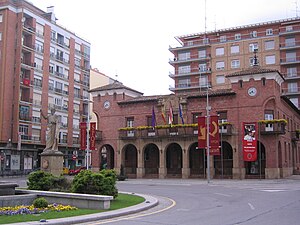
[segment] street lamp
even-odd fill
[[[206,133],[207,141],[207,181],[209,184],[210,180],[210,125],[210,114],[211,106],[209,106],[209,99],[208,88],[209,90],[208,79],[207,81],[206,98],[206,110],[207,122],[206,127],[207,125],[207,135]]]
[[[87,114],[87,132],[86,139],[87,137],[86,144],[87,144],[86,149],[86,169],[89,170],[90,160],[91,162],[90,151],[90,103],[94,102],[88,99],[84,99],[83,102],[87,103],[88,107],[87,112],[88,116]]]

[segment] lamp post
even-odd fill
[[[90,160],[91,160],[90,157],[90,102],[93,102],[88,99],[86,99],[83,101],[88,103],[87,115],[88,113],[87,118],[87,132],[86,139],[87,137],[86,144],[87,144],[86,149],[86,169],[89,170]]]
[[[206,99],[206,108],[207,124],[206,122],[207,130],[206,128],[207,132],[206,136],[207,142],[207,181],[209,184],[210,180],[210,125],[210,114],[211,106],[209,106],[208,89],[209,89],[208,84],[208,80],[207,82]]]

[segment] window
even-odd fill
[[[194,125],[195,124],[198,123],[198,117],[202,116],[201,115],[201,112],[197,113],[194,113],[192,114],[193,118],[192,116],[193,120]]]
[[[55,58],[55,48],[50,46],[50,57]]]
[[[206,50],[205,49],[203,50],[199,50],[198,53],[198,57],[201,58],[206,58]]]
[[[79,112],[80,106],[81,105],[74,103],[73,108],[74,113],[79,113],[80,111]]]
[[[54,98],[54,103],[55,105],[60,107],[61,105],[62,107],[62,99],[60,98]]]
[[[29,106],[25,106],[21,105],[19,108],[19,116],[20,120],[29,120]]]
[[[241,34],[235,34],[235,40],[240,40],[241,38]]]
[[[225,36],[220,36],[220,42],[226,42],[226,36],[224,35]]]
[[[287,77],[293,77],[297,76],[297,67],[287,67]]]
[[[219,56],[224,55],[224,47],[218,47],[220,48],[216,48],[216,56]]]
[[[51,39],[52,41],[56,41],[56,32],[52,30],[51,31]]]
[[[35,58],[34,61],[34,67],[40,70],[44,69],[43,68],[42,64],[43,66],[43,60],[38,58]]]
[[[199,71],[202,72],[206,72],[207,71],[207,67],[206,63],[202,63],[204,64],[199,64]]]
[[[180,74],[184,74],[192,72],[191,71],[191,69],[190,65],[187,65],[183,66],[179,66],[178,69],[178,73]]]
[[[290,100],[298,109],[299,107],[299,102],[298,98],[290,98]]]
[[[239,45],[233,45],[235,46],[231,46],[231,54],[235,54],[239,53]]]
[[[275,64],[275,55],[269,55],[271,56],[267,56],[265,57],[266,63],[267,65],[274,64]]]
[[[225,62],[223,61],[219,61],[217,62],[216,63],[216,70],[224,70],[225,66]]]
[[[295,62],[296,60],[296,52],[286,52],[286,62]]]
[[[266,110],[265,113],[265,120],[273,120],[274,118],[274,112],[271,110]],[[273,131],[273,124],[271,123],[267,124],[266,123],[265,130],[266,131]]]
[[[68,48],[70,45],[70,38],[67,38],[66,36],[65,40],[65,44]]]
[[[74,62],[75,60],[75,66],[80,67],[81,65],[81,60],[80,59],[75,57]]]
[[[0,32],[0,41],[2,41],[2,32]]]
[[[297,92],[298,91],[298,87],[297,82],[290,82],[292,83],[288,83],[288,92],[293,93]]]
[[[191,86],[190,81],[190,79],[188,78],[186,79],[179,79],[178,82],[178,88],[182,88],[189,87]]]
[[[232,60],[231,63],[231,68],[239,68],[240,66],[240,60]]]
[[[209,42],[209,38],[204,38],[203,40],[203,44],[208,44]]]
[[[200,87],[208,87],[208,76],[206,75],[202,75],[201,77],[200,75],[199,82]]]
[[[81,45],[77,43],[75,43],[75,51],[80,52],[81,52]]]
[[[219,84],[224,84],[225,82],[225,76],[223,75],[217,75],[216,78],[216,83]]]
[[[193,45],[193,41],[187,41],[187,46],[192,46]]]
[[[290,38],[286,38],[285,41],[285,47],[292,47],[296,45],[296,42],[295,37],[288,37]]]
[[[250,33],[250,37],[252,38],[256,38],[257,36],[257,31],[253,31],[251,32]]]
[[[190,59],[190,52],[182,52],[184,53],[179,53],[178,56],[178,60],[186,60]]]
[[[54,64],[50,63],[49,66],[49,72],[52,74],[54,74]]]
[[[0,14],[0,22],[3,22],[3,16],[4,15]]]
[[[19,131],[22,135],[22,140],[24,136],[27,136],[28,139],[28,125],[20,124],[19,127]]]
[[[75,87],[74,88],[74,97],[79,98],[80,98],[80,89]]]
[[[44,49],[43,51],[43,43],[39,41],[36,41],[35,44],[35,50],[40,53],[43,53]]]
[[[36,23],[36,33],[39,35],[43,36],[44,34],[44,26],[38,23]]]
[[[274,40],[268,40],[270,41],[265,41],[265,50],[270,50],[275,48],[275,44]]]
[[[286,32],[294,31],[293,30],[293,26],[287,26],[286,28]]]
[[[80,82],[80,74],[76,73],[74,73],[74,79],[76,82]]]
[[[249,52],[254,52],[254,50],[258,50],[258,43],[256,42],[254,43],[250,43],[249,46]]]
[[[134,118],[133,117],[129,117],[127,118],[126,119],[126,127],[133,127],[134,125]],[[127,131],[127,136],[130,137],[134,136],[134,131],[130,130],[132,131]]]
[[[272,35],[273,35],[273,29],[266,29],[266,34],[267,36]]]

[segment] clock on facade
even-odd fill
[[[255,96],[257,93],[257,89],[254,87],[250,87],[248,90],[248,95],[251,96]]]
[[[109,101],[105,101],[103,105],[104,108],[106,109],[110,108],[110,102]]]

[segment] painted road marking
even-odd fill
[[[255,210],[255,207],[250,203],[248,203],[248,204],[251,209],[251,210]]]

